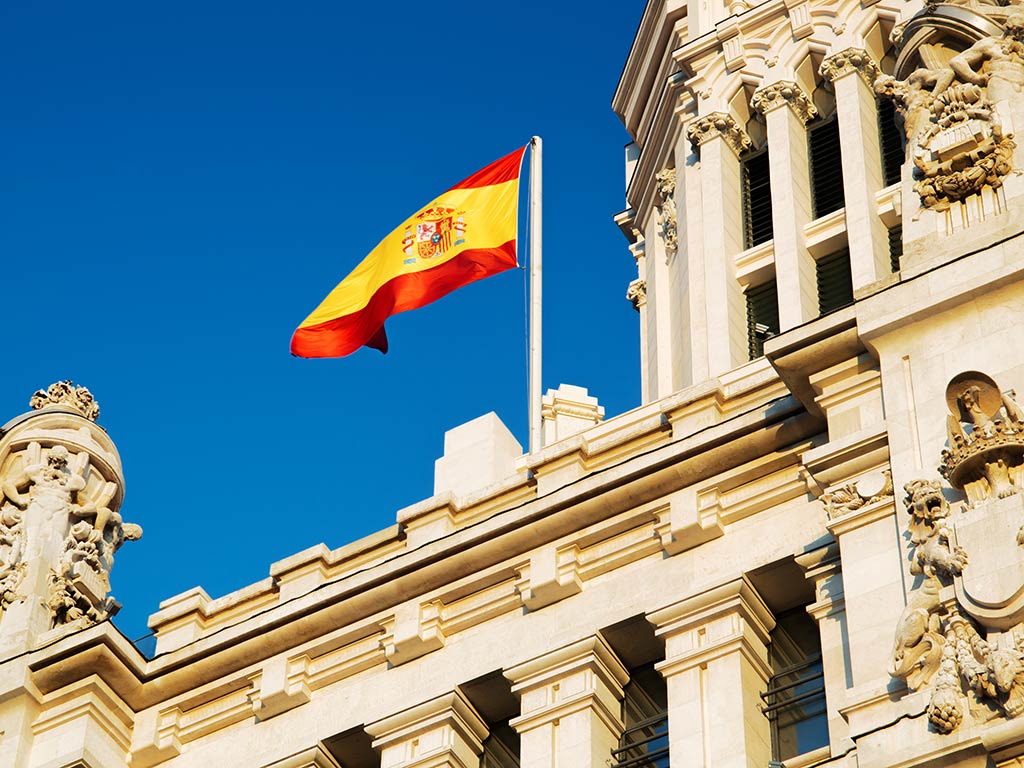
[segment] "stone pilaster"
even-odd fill
[[[735,278],[734,259],[744,249],[740,154],[751,146],[751,142],[732,116],[720,111],[693,120],[687,130],[687,137],[700,154],[699,181],[700,196],[687,195],[687,220],[696,220],[702,234],[702,266],[705,315],[692,319],[690,334],[692,342],[706,351],[707,369],[695,372],[694,381],[715,377],[732,369],[746,360],[745,304],[739,284]]]
[[[800,555],[795,558],[797,563],[804,571],[806,579],[813,584],[815,592],[815,602],[807,607],[808,612],[818,624],[821,642],[829,742],[833,755],[841,753],[853,745],[848,736],[849,729],[848,724],[839,711],[845,700],[846,682],[850,674],[845,650],[846,642],[846,621],[842,571],[840,565],[838,544],[831,542],[825,546]]]
[[[821,75],[834,84],[843,160],[843,178],[847,232],[857,232],[859,236],[849,239],[850,262],[854,290],[861,288],[889,275],[890,268],[886,227],[878,215],[876,195],[884,187],[875,95],[872,87],[879,68],[864,49],[848,48],[828,56],[822,63]]]
[[[856,695],[847,693],[847,702],[867,691],[884,690],[890,681],[887,671],[891,655],[891,642],[879,642],[879,638],[890,638],[905,604],[901,542],[896,520],[893,496],[880,496],[852,509],[840,508],[833,511],[827,523],[828,528],[838,542],[842,565],[845,613],[850,630],[846,649],[850,665],[849,682],[859,691]]]
[[[665,642],[666,658],[656,666],[667,681],[670,751],[670,762],[673,768],[763,768],[771,758],[769,722],[760,711],[760,693],[764,691],[771,675],[767,648],[774,618],[748,581],[742,578],[649,614],[648,619]]]
[[[622,732],[621,707],[622,687],[628,680],[628,673],[606,642],[598,634],[505,671],[521,701],[521,715],[510,723],[521,736],[520,768],[605,768]]]
[[[381,753],[380,768],[478,768],[483,741],[488,735],[487,725],[460,691],[453,691],[366,726],[366,731],[374,740],[372,746]]]
[[[766,116],[769,151],[775,269],[778,293],[780,331],[786,331],[818,316],[815,264],[805,245],[805,226],[811,221],[812,209],[809,185],[809,166],[806,123],[817,115],[817,111],[797,82],[780,81],[756,90],[750,105]]]

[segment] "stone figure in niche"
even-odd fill
[[[32,500],[50,515],[70,504],[74,494],[85,488],[86,483],[80,472],[69,466],[69,451],[63,445],[54,445],[47,453],[46,458],[42,459],[42,450],[39,443],[31,443],[26,452],[26,467],[17,476],[5,477],[1,485],[4,496],[20,509],[26,509]]]
[[[915,186],[924,207],[941,210],[980,192],[985,187],[997,189],[1011,172],[1015,143],[1011,134],[1005,132],[997,105],[1006,103],[1013,112],[1023,106],[1024,72],[1024,14],[1015,10],[1005,19],[1003,36],[984,38],[951,59],[948,65],[918,68],[902,82],[884,74],[875,81],[875,91],[894,101],[904,126],[909,155],[915,166]]]
[[[941,734],[957,729],[969,711],[990,718],[995,711],[1010,719],[1024,714],[1024,587],[1013,575],[1024,572],[1024,554],[1018,544],[1023,537],[1012,533],[1024,519],[1024,413],[1012,393],[1002,393],[995,381],[983,373],[968,371],[953,377],[946,389],[948,442],[939,472],[965,499],[950,502],[942,485],[935,480],[916,480],[906,484],[906,506],[910,515],[911,573],[921,577],[908,597],[908,603],[897,624],[890,674],[905,681],[912,691],[930,685],[931,695],[927,711],[930,723]]]
[[[49,566],[50,584],[46,600],[55,626],[82,619],[98,622],[116,610],[116,602],[109,598],[109,576],[116,550],[127,540],[138,540],[143,533],[139,526],[125,523],[112,504],[118,487],[91,468],[89,453],[72,454],[66,446],[57,444],[45,449],[39,442],[32,442],[8,461],[0,486],[0,608],[14,601],[25,569],[26,532],[25,519],[31,519],[35,535],[56,535],[64,540]],[[78,399],[82,395],[73,391],[72,395]]]

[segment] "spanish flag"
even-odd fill
[[[428,304],[469,283],[517,266],[516,251],[518,189],[521,161],[525,148],[521,148],[481,169],[430,202],[381,241],[300,325],[291,339],[291,354],[304,358],[345,356],[365,345],[386,352],[388,346],[383,324],[389,316]]]

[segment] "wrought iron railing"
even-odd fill
[[[770,678],[767,689],[761,696],[763,702],[762,711],[771,723],[773,756],[780,761],[822,746],[828,742],[825,702],[824,677],[820,653],[780,670]]]
[[[619,748],[612,752],[612,768],[669,768],[668,714],[663,712],[633,725],[625,730],[620,740]]]

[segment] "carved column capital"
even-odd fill
[[[862,78],[867,85],[872,86],[879,73],[878,67],[867,51],[861,48],[850,47],[825,57],[819,70],[821,75],[830,82],[855,72]]]
[[[698,150],[700,146],[715,138],[722,138],[731,149],[738,154],[750,149],[752,142],[743,129],[730,114],[723,112],[713,112],[692,121],[687,127],[686,134],[694,150]]]
[[[631,302],[634,308],[639,311],[641,307],[645,305],[647,300],[646,297],[647,288],[646,281],[638,278],[629,283],[626,293],[626,299]]]
[[[808,96],[797,83],[790,81],[779,81],[770,85],[763,87],[755,92],[750,103],[751,107],[763,114],[787,105],[801,121],[805,124],[818,115],[818,111]]]

